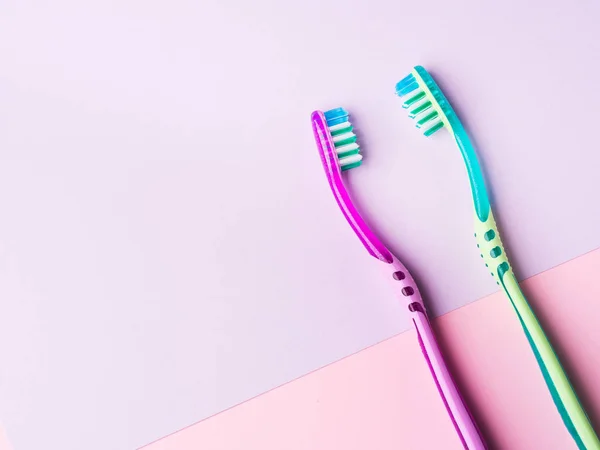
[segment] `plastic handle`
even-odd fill
[[[497,282],[503,289],[510,301],[517,315],[534,354],[550,393],[565,425],[580,450],[600,450],[600,442],[571,384],[556,355],[552,346],[520,288],[509,263],[496,226],[491,209],[486,222],[482,222],[476,218],[476,236],[482,257],[491,271],[492,276],[497,277]]]
[[[405,303],[416,331],[420,346],[440,395],[464,449],[469,450],[487,450],[487,447],[469,410],[460,393],[449,371],[426,313],[423,301],[414,280],[410,274],[397,258],[394,258],[391,264],[392,272],[392,277],[398,297]],[[389,270],[389,265],[385,270]]]

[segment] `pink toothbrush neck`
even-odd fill
[[[344,216],[353,230],[370,254],[374,257],[389,264],[393,261],[392,255],[366,224],[353,204],[351,198],[346,189],[343,181],[334,144],[323,113],[319,111],[312,112],[312,122],[314,135],[321,158],[331,190]]]

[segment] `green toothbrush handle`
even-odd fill
[[[491,209],[487,218],[483,223],[476,214],[475,224],[477,244],[485,263],[509,299],[518,317],[535,356],[551,395],[565,425],[577,444],[580,450],[600,450],[600,442],[567,377],[551,345],[534,313],[521,290],[506,256]]]
[[[396,87],[398,95],[403,96],[412,93],[403,104],[404,109],[416,105],[424,97],[425,102],[411,111],[412,117],[418,117],[417,127],[425,126],[426,137],[445,126],[453,136],[464,160],[471,188],[475,212],[475,235],[485,263],[504,290],[515,310],[538,363],[553,399],[566,426],[580,450],[600,450],[600,443],[552,347],[519,287],[505,253],[493,216],[481,168],[474,148],[468,135],[448,100],[430,74],[422,66],[416,66],[409,76],[398,83]],[[423,108],[428,103],[435,111],[422,114]]]

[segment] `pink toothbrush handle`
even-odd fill
[[[417,332],[422,351],[446,408],[465,450],[486,450],[487,448],[446,366],[426,314],[422,299],[414,280],[406,268],[391,253],[367,225],[353,204],[344,184],[340,167],[334,144],[323,111],[314,111],[311,116],[314,135],[324,169],[334,197],[347,221],[369,253],[384,264],[386,270],[391,269],[398,297],[405,303]]]
[[[478,428],[461,396],[447,367],[424,307],[423,301],[414,280],[408,271],[395,256],[392,262],[392,275],[398,296],[406,305],[415,328],[420,346],[440,395],[463,446],[467,450],[487,450],[487,447],[480,433]]]

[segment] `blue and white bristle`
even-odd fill
[[[353,130],[353,127],[348,118],[349,116],[348,112],[342,108],[337,108],[323,112],[332,137],[341,170],[348,170],[360,166],[362,161],[362,156],[360,153],[360,148],[357,142],[357,138]]]

